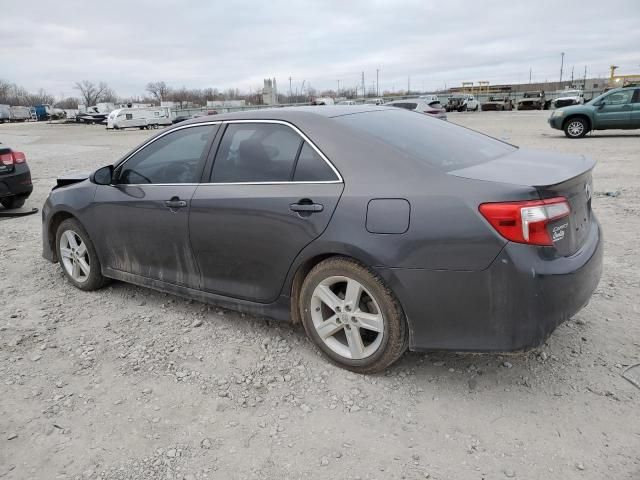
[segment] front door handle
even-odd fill
[[[301,213],[305,213],[309,214],[311,213],[322,212],[324,209],[323,205],[319,204],[311,203],[295,203],[290,205],[290,210],[296,212]]]
[[[186,207],[187,206],[187,202],[183,200],[180,200],[179,197],[172,197],[171,199],[164,202],[167,207],[172,210]]]

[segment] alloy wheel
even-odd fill
[[[578,121],[574,121],[569,124],[567,129],[568,129],[569,134],[574,137],[581,136],[584,131],[584,126],[582,122]]]
[[[381,309],[373,296],[362,284],[355,280],[345,276],[333,276],[325,279],[317,285],[311,298],[311,319],[318,335],[328,348],[340,356],[353,360],[364,359],[374,354],[381,345],[384,334],[384,319]]]
[[[60,254],[62,263],[65,270],[70,277],[77,282],[82,283],[88,280],[90,272],[90,263],[89,254],[86,245],[78,234],[71,230],[65,230],[60,237]]]

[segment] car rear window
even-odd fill
[[[443,171],[451,171],[487,162],[517,150],[514,146],[477,132],[414,112],[409,112],[399,109],[389,109],[389,110],[365,112],[334,117],[337,122],[379,139],[393,147]]]

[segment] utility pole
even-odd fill
[[[289,94],[289,102],[291,105],[292,101],[292,78],[290,75],[289,80],[290,85]]]
[[[532,80],[532,69],[530,66],[529,77],[529,84],[531,84]]]
[[[378,98],[379,94],[379,69],[376,69],[376,95]]]
[[[340,80],[337,80],[337,89],[336,96],[339,97],[340,87]]]
[[[410,76],[408,76],[407,91],[407,95],[410,95]]]
[[[585,64],[584,71],[583,89],[584,90],[586,90],[586,85],[587,71],[587,67]]]
[[[364,70],[362,73],[362,91],[363,99],[366,95],[365,82],[364,74]]]
[[[564,59],[565,53],[563,52],[561,52],[561,59],[560,78],[560,83],[559,88],[562,88],[562,84],[563,68]]]
[[[572,66],[571,75],[571,83],[573,86],[574,74],[574,66]]]

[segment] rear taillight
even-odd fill
[[[11,166],[15,164],[19,164],[26,163],[26,158],[24,153],[20,152],[12,152],[10,153],[0,154],[0,163],[5,166]]]
[[[570,206],[565,197],[557,197],[549,199],[534,201],[507,202],[495,203],[484,203],[479,206],[479,211],[487,220],[503,237],[514,242],[547,246],[552,245],[553,241],[547,230],[547,225],[551,222],[570,215]]]

